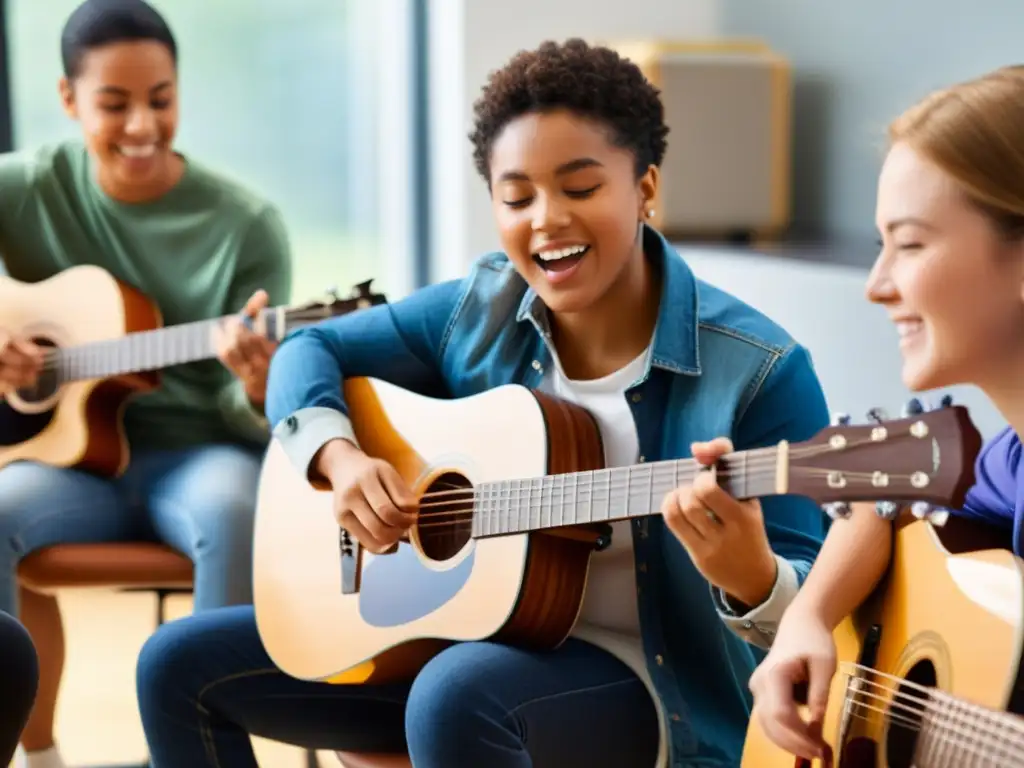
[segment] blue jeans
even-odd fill
[[[215,610],[167,624],[148,640],[139,658],[137,683],[140,712],[154,768],[252,768],[257,766],[248,734],[308,748],[356,751],[409,751],[415,768],[595,768],[655,765],[659,736],[657,713],[647,689],[629,668],[607,652],[574,638],[552,653],[535,653],[486,642],[455,644],[429,662],[412,684],[347,686],[301,681],[277,671],[260,642],[252,606]]]
[[[18,615],[16,570],[19,560],[30,552],[55,544],[121,541],[163,541],[192,559],[195,567],[194,610],[252,602],[252,538],[261,455],[254,450],[232,445],[213,445],[176,450],[135,452],[126,473],[116,480],[30,462],[17,462],[0,470],[0,611]]]

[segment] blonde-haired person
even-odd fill
[[[881,237],[880,252],[866,285],[867,299],[884,307],[899,330],[903,382],[915,392],[959,384],[974,384],[988,396],[1008,422],[1008,427],[985,444],[977,463],[977,479],[962,509],[951,511],[1003,527],[1014,551],[1021,556],[1024,488],[1020,435],[1024,429],[1024,144],[1019,130],[1024,123],[1024,67],[1007,67],[931,94],[890,124],[888,150],[878,183],[876,221]],[[787,610],[770,653],[751,677],[756,717],[775,744],[806,759],[821,755],[825,749],[820,727],[837,658],[831,631],[864,600],[884,572],[891,551],[891,526],[862,505],[850,519],[835,523],[801,592]],[[804,722],[793,699],[793,683],[807,682],[811,719]]]

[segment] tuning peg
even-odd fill
[[[832,422],[832,426],[846,426],[850,424],[851,418],[849,414],[843,413],[837,413],[833,415]]]
[[[899,505],[892,501],[877,501],[875,507],[876,514],[880,517],[886,520],[893,520],[898,516],[900,509]]]
[[[920,414],[924,412],[925,408],[918,398],[913,398],[907,402],[903,409],[902,414],[904,418]]]
[[[846,502],[839,501],[835,502],[830,502],[822,505],[822,508],[832,520],[846,519],[850,516],[852,511],[850,505]]]
[[[927,521],[936,527],[943,527],[948,522],[950,515],[949,510],[942,508],[933,508],[927,515]]]
[[[875,407],[870,409],[867,413],[868,420],[876,422],[880,424],[886,420],[888,416],[885,410],[879,407]]]
[[[934,509],[933,505],[927,502],[921,501],[915,501],[911,507],[911,511],[915,518],[919,519],[923,519],[931,514]]]
[[[940,408],[946,408],[950,407],[953,403],[953,398],[951,394],[946,394],[941,398],[940,403]]]

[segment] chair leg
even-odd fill
[[[306,768],[319,768],[319,763],[316,750],[308,749],[306,751]]]
[[[158,628],[164,624],[166,619],[166,599],[168,595],[168,591],[157,589],[155,593],[157,601],[156,604],[156,625]]]

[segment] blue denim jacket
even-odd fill
[[[266,408],[269,421],[291,460],[303,473],[323,443],[337,437],[354,438],[340,390],[341,376],[373,376],[432,397],[465,397],[509,382],[538,388],[553,362],[546,308],[502,253],[481,257],[466,278],[430,286],[400,301],[334,319],[294,332],[281,346],[272,360]],[[662,270],[662,294],[648,371],[626,392],[639,434],[641,462],[689,457],[691,443],[729,435],[738,450],[809,438],[829,423],[825,400],[807,351],[772,321],[738,299],[695,278],[685,262],[659,233],[645,228],[644,251]],[[669,720],[668,749],[672,766],[738,766],[751,707],[747,681],[771,640],[781,614],[809,570],[826,532],[827,518],[816,504],[804,497],[784,496],[763,499],[763,512],[769,539],[780,565],[776,587],[768,601],[745,616],[736,616],[695,568],[685,550],[657,516],[634,521],[633,531],[639,611],[646,666]]]

